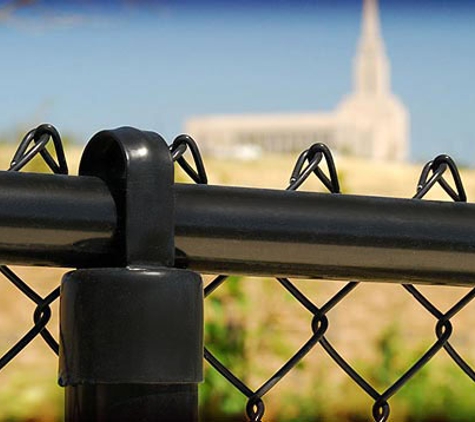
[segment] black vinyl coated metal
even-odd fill
[[[444,313],[435,306],[413,285],[403,284],[404,288],[429,312],[438,320],[435,327],[436,340],[425,352],[382,392],[377,391],[333,346],[325,336],[329,326],[328,313],[352,292],[361,283],[357,282],[349,282],[335,294],[322,306],[318,307],[287,278],[277,276],[277,281],[312,315],[311,324],[311,337],[269,378],[263,382],[259,388],[253,389],[237,376],[212,353],[209,348],[205,348],[205,358],[226,380],[247,397],[246,413],[250,421],[261,421],[265,412],[264,396],[278,384],[309,353],[319,344],[336,365],[352,379],[358,387],[374,400],[372,414],[374,422],[387,422],[390,414],[390,406],[388,401],[418,373],[444,348],[450,357],[468,377],[475,381],[475,371],[449,342],[454,329],[450,320],[475,299],[475,287],[471,290]],[[332,194],[340,194],[337,175],[332,157],[327,147],[321,144],[315,144],[301,154],[295,166],[287,190],[296,190],[313,172]],[[457,168],[451,158],[441,154],[423,168],[414,199],[422,199],[434,185],[439,184],[455,202],[466,202],[466,195]],[[205,287],[205,297],[211,296],[229,277],[225,275],[220,275]],[[197,173],[188,175],[199,184],[206,184],[206,177],[197,177]],[[319,165],[324,157],[329,171],[329,178],[322,170]],[[454,179],[455,190],[444,176],[448,169]],[[189,163],[184,169],[190,168]]]
[[[203,290],[200,276],[192,271],[170,268],[161,268],[144,270],[121,268],[80,269],[66,274],[62,281],[61,304],[61,325],[60,384],[64,386],[84,384],[131,384],[135,383],[156,384],[196,384],[202,381],[202,358]]]
[[[68,421],[109,422],[129,422],[133,421],[148,422],[156,421],[171,422],[179,422],[196,421],[198,417],[198,401],[197,386],[192,384],[112,384],[95,384],[86,386],[82,385],[75,387],[66,387],[66,407],[65,412],[68,416]]]
[[[157,134],[126,127],[114,130],[101,132],[94,136],[88,144],[81,160],[80,175],[98,178],[106,183],[117,212],[116,227],[110,242],[115,257],[104,262],[116,262],[116,268],[102,264],[102,268],[89,268],[73,271],[63,277],[61,288],[60,317],[60,384],[66,387],[65,418],[68,422],[99,422],[135,420],[140,421],[164,420],[197,422],[197,384],[202,381],[203,341],[203,294],[201,278],[198,274],[188,270],[168,268],[174,264],[174,230],[173,166],[172,156],[164,140]]]
[[[469,203],[456,165],[450,157],[441,154],[424,167],[413,199],[409,200],[341,195],[336,169],[328,147],[315,143],[299,156],[286,191],[264,190],[207,186],[207,175],[196,144],[187,134],[178,136],[169,149],[158,135],[129,128],[101,132],[92,139],[83,155],[80,177],[67,177],[67,165],[58,132],[50,125],[42,125],[26,134],[12,161],[10,171],[20,170],[38,154],[56,175],[0,173],[0,261],[16,263],[87,267],[67,274],[62,281],[60,347],[46,327],[51,315],[50,304],[60,295],[57,288],[43,298],[8,268],[0,265],[0,272],[36,305],[33,317],[34,326],[0,358],[0,370],[39,335],[60,357],[60,383],[66,387],[65,420],[74,422],[143,420],[197,421],[197,383],[202,380],[203,337],[203,292],[200,276],[189,270],[169,268],[173,265],[221,274],[203,289],[207,298],[226,282],[230,273],[274,276],[279,284],[310,313],[309,337],[285,363],[257,388],[252,388],[212,353],[213,344],[203,350],[205,359],[247,398],[246,414],[250,421],[261,421],[265,412],[265,396],[318,346],[373,400],[372,415],[374,422],[387,422],[390,415],[390,399],[443,349],[457,366],[475,382],[475,371],[450,342],[453,331],[452,319],[475,298],[475,287],[443,313],[409,281],[473,286],[475,267],[473,261],[475,230],[472,223],[475,207]],[[326,337],[332,310],[358,287],[360,283],[352,280],[319,307],[288,279],[288,275],[312,278],[357,278],[361,280],[395,279],[435,320],[435,341],[383,391],[378,391],[336,349]],[[314,173],[332,195],[294,192]],[[172,161],[176,161],[198,186],[174,185]],[[420,201],[437,184],[456,202]],[[187,150],[191,152],[195,168],[184,158]],[[46,147],[51,140],[55,149],[53,156]],[[448,172],[453,177],[453,187],[444,176]],[[325,161],[329,175],[321,167]]]
[[[357,278],[362,280],[399,279],[442,283],[450,279],[452,283],[472,285],[475,280],[475,226],[473,222],[475,206],[470,204],[326,194],[219,187],[198,185],[194,186],[175,186],[177,222],[175,227],[178,263],[200,271],[262,275],[338,278]]]
[[[55,354],[59,355],[59,344],[48,329],[47,325],[51,317],[52,312],[50,306],[60,296],[60,288],[56,288],[44,297],[33,289],[13,271],[4,265],[0,265],[0,271],[5,278],[36,305],[33,315],[34,326],[21,336],[0,358],[0,371],[24,350],[36,337],[40,336]],[[68,168],[59,134],[55,128],[47,123],[29,131],[22,140],[10,164],[8,172],[17,172],[27,165],[36,156],[40,155],[46,165],[53,173],[62,174],[68,174]],[[52,140],[54,153],[52,154],[46,149]]]
[[[123,248],[122,252],[115,249],[115,256],[124,254],[123,263],[130,265],[172,266],[174,262],[174,204],[172,187],[174,182],[173,160],[166,143],[157,133],[143,131],[130,127],[122,127],[114,130],[98,132],[87,145],[81,159],[79,174],[89,176],[95,176],[105,181],[114,199],[119,217],[115,233],[117,249]]]
[[[101,268],[78,270],[67,274],[63,279],[61,289],[61,346],[59,383],[66,388],[66,420],[71,422],[143,420],[197,421],[197,411],[198,383],[202,381],[203,351],[203,290],[200,276],[190,271],[170,268],[141,270]]]
[[[110,253],[114,250],[113,240],[117,225],[117,213],[115,204],[106,184],[97,177],[78,177],[33,173],[0,172],[0,250],[1,262],[11,264],[31,264],[55,266],[81,267],[86,266],[109,266],[118,262],[117,254]]]
[[[206,272],[285,276],[341,278],[354,277],[362,280],[397,279],[422,282],[473,285],[475,278],[475,204],[355,196],[197,185],[174,185],[176,266]],[[0,262],[78,267],[113,266],[122,261],[118,241],[126,228],[118,220],[115,205],[106,183],[95,177],[27,174],[0,172]],[[162,237],[152,231],[146,239],[156,240]],[[164,202],[157,202],[156,208],[160,210]],[[151,210],[149,200],[143,210]]]

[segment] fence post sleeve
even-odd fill
[[[119,255],[116,261],[121,265],[115,268],[78,269],[65,275],[62,280],[60,310],[60,358],[59,383],[66,388],[65,420],[77,422],[94,421],[198,421],[197,386],[202,381],[203,347],[203,290],[200,276],[192,271],[171,268],[174,262],[174,219],[173,162],[165,141],[157,134],[126,127],[98,133],[89,142],[81,159],[80,175],[99,177],[105,181],[115,201],[120,224],[114,237]]]

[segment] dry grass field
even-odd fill
[[[399,285],[369,283],[361,285],[330,314],[330,326],[327,337],[337,349],[357,367],[368,380],[378,386],[386,386],[400,375],[434,340],[434,320]],[[241,300],[237,303],[225,286],[216,296],[226,306],[221,314],[211,307],[207,309],[208,325],[219,319],[226,321],[236,320],[243,333],[243,351],[246,361],[235,362],[236,371],[242,374],[254,388],[310,337],[310,316],[271,279],[240,279]],[[317,346],[299,367],[275,388],[266,401],[268,411],[266,420],[316,420],[343,420],[352,415],[362,415],[360,420],[368,420],[372,403],[363,392],[352,383]],[[55,420],[61,417],[62,390],[56,385],[57,360],[41,339],[37,339],[0,373],[0,420]],[[463,378],[442,351],[429,365],[429,370],[418,376],[391,401],[393,409],[391,420],[424,420],[423,416],[446,410],[450,413],[458,409],[459,413],[451,419],[443,417],[439,420],[464,420],[475,408],[471,403],[475,387]],[[335,157],[344,193],[380,196],[412,197],[422,165],[369,162],[355,158]],[[286,187],[296,156],[267,156],[255,161],[205,159],[211,184],[219,184],[282,189]],[[33,304],[2,278],[0,282],[0,355],[31,327]],[[469,361],[475,363],[475,337],[470,333],[475,321],[475,305],[471,305],[453,320],[455,328],[452,342]],[[36,289],[44,295],[58,285],[63,269],[21,268],[14,269]],[[296,284],[321,306],[344,282],[327,282],[299,280]],[[468,289],[426,286],[421,288],[443,311],[447,309]],[[469,200],[475,197],[475,170],[463,169],[462,174]],[[7,168],[13,149],[3,146],[0,156],[0,168]],[[72,172],[77,172],[78,150],[68,150]],[[322,191],[320,183],[312,178],[303,186],[303,190]],[[57,334],[57,305],[55,308],[50,330]],[[447,199],[438,189],[430,195],[431,199]],[[219,352],[220,348],[212,344],[210,348]]]

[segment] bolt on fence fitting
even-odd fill
[[[101,178],[109,188],[116,205],[119,225],[113,239],[120,254],[118,261],[122,267],[80,269],[66,274],[62,280],[60,310],[60,384],[66,387],[66,420],[70,422],[152,420],[197,421],[197,384],[202,381],[203,341],[203,297],[201,277],[193,271],[171,268],[174,262],[174,236],[173,161],[167,145],[159,135],[130,128],[121,128],[116,130],[101,132],[91,139],[83,155],[80,167],[80,175]]]

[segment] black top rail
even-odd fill
[[[212,273],[337,278],[356,278],[360,280],[403,280],[431,283],[466,285],[475,285],[475,205],[471,204],[421,200],[326,194],[201,185],[175,184],[174,189],[176,211],[175,220],[176,266]],[[114,198],[106,185],[99,177],[0,172],[0,263],[72,267],[117,265],[121,259],[116,240],[121,235]]]

